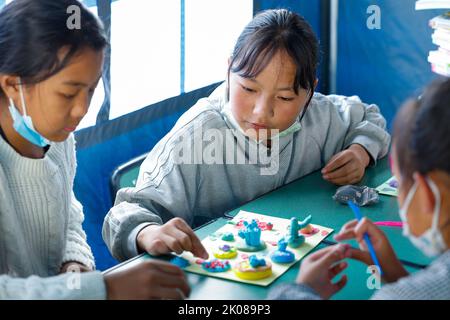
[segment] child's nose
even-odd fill
[[[89,98],[87,98],[81,97],[76,103],[72,110],[72,115],[74,118],[78,118],[80,119],[84,117],[87,113],[89,108],[89,104],[90,102]]]
[[[266,98],[261,98],[256,101],[253,112],[254,114],[263,119],[272,117],[273,115],[273,109],[272,104],[270,100]]]

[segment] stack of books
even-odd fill
[[[450,77],[450,11],[430,20],[429,23],[430,27],[434,29],[432,36],[432,42],[439,47],[437,50],[433,50],[429,52],[428,60],[431,64],[432,71],[438,74]],[[431,9],[450,9],[450,0],[420,0],[416,2],[416,10]]]
[[[434,30],[432,37],[432,42],[438,46],[437,50],[430,51],[428,58],[428,60],[431,64],[432,69],[435,73],[446,76],[450,77],[450,12],[436,17],[430,20],[430,25]]]

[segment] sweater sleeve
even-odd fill
[[[198,165],[178,163],[176,157],[177,149],[181,143],[175,138],[165,136],[149,154],[141,166],[138,180],[135,188],[124,188],[118,191],[114,205],[110,210],[105,218],[102,232],[103,238],[113,256],[120,261],[126,260],[137,254],[136,250],[130,245],[133,241],[130,237],[139,226],[145,224],[162,224],[174,217],[179,217],[185,220],[188,224],[192,224],[194,217],[194,209],[198,187]],[[188,144],[193,143],[191,138],[188,138]]]
[[[404,277],[393,283],[385,284],[372,295],[371,300],[378,300],[450,300],[450,267],[450,250],[448,250],[434,261],[427,268]],[[321,299],[321,297],[310,287],[304,284],[286,283],[273,288],[269,293],[268,299],[273,299],[290,300],[288,299],[298,300]]]
[[[65,251],[63,256],[62,263],[72,261],[80,263],[93,270],[95,269],[95,264],[93,255],[90,247],[87,242],[87,237],[82,225],[84,218],[83,208],[80,202],[77,200],[73,191],[73,182],[76,170],[77,163],[76,162],[76,142],[72,133],[65,143],[66,151],[65,149],[66,163],[69,173],[69,177],[68,186],[70,194],[69,204],[68,221],[66,240]]]
[[[384,285],[378,290],[374,294],[371,299],[376,300],[392,300],[396,299],[405,300],[450,300],[450,250],[447,250],[447,252],[437,259],[427,268],[416,272],[400,279],[396,282]]]
[[[376,164],[377,159],[384,157],[388,153],[390,142],[390,136],[386,129],[386,121],[381,114],[377,105],[373,104],[368,105],[364,103],[356,96],[349,97],[334,95],[328,96],[318,96],[316,108],[326,109],[329,113],[327,134],[322,137],[323,153],[323,159],[326,164],[332,156],[354,144],[358,144],[364,147],[370,156],[372,165]]]
[[[45,278],[35,276],[31,276],[27,278],[16,278],[6,275],[0,275],[0,300],[8,299],[19,300],[45,300],[54,299],[63,300],[72,299],[79,300],[83,299],[92,300],[106,299],[106,288],[103,276],[99,271],[84,273],[67,273],[56,276]]]
[[[76,261],[84,265],[92,270],[95,269],[95,264],[93,255],[90,247],[87,242],[87,238],[82,226],[84,219],[83,209],[81,205],[72,192],[70,208],[70,213],[67,234],[66,247],[62,262]]]
[[[268,299],[273,300],[322,300],[322,298],[318,295],[316,291],[307,285],[303,284],[290,283],[286,283],[277,286],[270,291],[269,290]]]

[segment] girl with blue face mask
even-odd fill
[[[102,72],[104,52],[107,41],[101,26],[96,17],[77,0],[14,0],[0,11],[0,299],[50,299],[181,298],[190,292],[182,270],[170,263],[156,262],[147,262],[123,273],[104,275],[95,269],[95,262],[82,227],[84,217],[82,207],[73,194],[72,188],[76,165],[74,137],[72,133],[88,111],[89,104]],[[71,6],[77,6],[80,10],[81,29],[68,29],[66,23],[70,16],[67,9]]]
[[[392,155],[392,170],[399,183],[398,203],[400,208],[400,217],[403,223],[403,234],[420,250],[426,255],[436,259],[424,270],[410,275],[402,265],[384,233],[367,218],[348,222],[334,238],[338,241],[357,239],[361,250],[354,249],[342,244],[331,246],[307,257],[303,262],[295,285],[291,284],[277,288],[271,292],[271,298],[284,299],[297,299],[328,298],[345,286],[346,277],[333,284],[331,279],[346,268],[347,264],[342,260],[346,258],[356,259],[370,265],[374,265],[363,238],[365,232],[369,235],[384,274],[383,278],[386,284],[372,296],[376,299],[450,299],[450,127],[448,123],[450,116],[450,79],[432,84],[420,99],[406,103],[395,119]]]

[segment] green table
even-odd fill
[[[353,212],[345,205],[340,204],[332,199],[338,187],[322,179],[321,172],[315,172],[267,194],[225,214],[232,217],[242,210],[289,219],[293,216],[304,217],[311,214],[313,218],[312,223],[332,228],[337,232],[348,221],[355,219]],[[425,265],[431,261],[412,245],[407,239],[403,237],[401,228],[382,227],[392,244],[400,259],[410,262]],[[380,195],[380,202],[374,205],[361,208],[361,213],[374,221],[400,221],[396,197]],[[388,161],[384,157],[376,166],[367,169],[365,177],[360,184],[375,188],[391,177]]]
[[[214,232],[221,227],[242,209],[248,211],[289,219],[293,216],[304,217],[311,213],[313,217],[313,223],[333,228],[337,232],[344,223],[355,218],[349,208],[334,201],[332,197],[337,187],[323,180],[320,172],[316,172],[250,202],[234,210],[227,213],[225,218],[220,218],[196,230],[197,235],[202,239]],[[211,299],[228,300],[265,299],[269,290],[280,283],[295,281],[301,261],[293,266],[283,275],[267,287],[263,287],[188,273],[188,280],[192,289],[190,299]],[[349,260],[349,266],[345,272],[350,280],[344,289],[332,298],[335,299],[367,299],[373,294],[373,290],[368,289],[367,282],[369,275],[365,265],[356,261]],[[417,250],[401,234],[401,228],[391,228],[385,227],[385,231],[400,259],[413,264],[427,265],[431,262]],[[387,220],[399,221],[398,208],[395,197],[381,196],[381,200],[378,204],[362,209],[362,213],[374,221]],[[360,183],[372,187],[376,187],[388,179],[391,175],[386,159],[380,161],[376,168],[368,168],[365,179]],[[154,259],[146,253],[110,269],[104,272],[112,272],[126,268],[145,259]],[[408,271],[415,272],[417,268],[407,266]],[[322,243],[314,251],[330,244]],[[332,240],[330,236],[326,240]],[[357,244],[351,241],[354,246]]]

